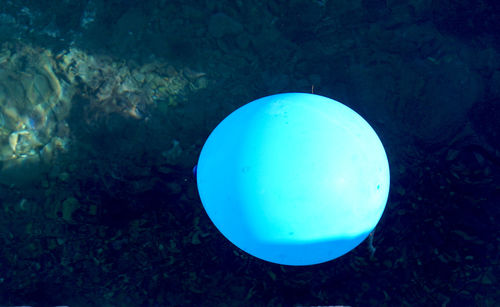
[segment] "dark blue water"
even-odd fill
[[[378,306],[495,306],[500,304],[499,280],[500,123],[498,119],[500,96],[500,5],[495,1],[278,1],[113,1],[92,0],[86,1],[1,1],[0,12],[0,305],[138,306],[298,306],[321,305]],[[219,122],[238,107],[260,97],[281,92],[312,92],[343,102],[363,116],[379,135],[388,155],[391,172],[391,188],[387,206],[373,238],[374,255],[367,241],[339,259],[315,266],[287,267],[261,261],[236,248],[217,231],[203,209],[192,172],[205,139]]]

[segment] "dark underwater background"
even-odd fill
[[[297,306],[322,305],[371,306],[500,306],[500,2],[491,0],[304,0],[170,1],[166,0],[0,1],[0,306]],[[281,92],[313,92],[342,102],[363,116],[377,132],[388,154],[391,173],[391,188],[388,203],[373,237],[376,251],[371,259],[367,242],[336,260],[313,266],[293,267],[268,263],[244,253],[224,238],[211,223],[199,199],[192,169],[207,136],[222,119],[237,108],[260,97]]]

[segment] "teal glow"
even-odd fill
[[[270,262],[291,265],[310,265],[332,260],[350,251],[366,238],[379,221],[386,205],[389,189],[389,166],[383,146],[375,132],[365,120],[355,112],[341,103],[319,95],[300,93],[286,93],[261,98],[241,107],[232,113],[217,126],[206,141],[199,158],[197,170],[197,179],[199,194],[207,214],[222,234],[239,248],[254,256]]]

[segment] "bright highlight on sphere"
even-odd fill
[[[261,98],[243,106],[232,113],[215,128],[208,138],[200,154],[197,169],[197,183],[201,200],[208,215],[220,232],[235,245],[251,255],[270,262],[289,265],[310,265],[332,260],[350,251],[363,241],[376,226],[384,210],[388,196],[390,181],[388,160],[383,146],[376,133],[364,119],[351,109],[337,101],[319,95],[300,93],[284,93]]]

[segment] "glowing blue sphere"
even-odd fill
[[[200,198],[209,217],[222,234],[239,248],[254,256],[274,263],[290,265],[310,265],[332,260],[350,251],[365,239],[377,224],[384,210],[388,196],[390,181],[388,160],[383,146],[376,133],[364,119],[351,109],[337,101],[319,95],[300,93],[286,93],[261,98],[243,106],[232,113],[215,128],[208,138],[200,154],[197,169],[197,181]]]

